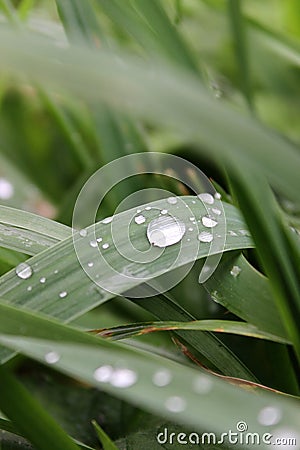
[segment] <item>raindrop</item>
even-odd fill
[[[100,237],[95,240],[99,243],[102,242],[103,239]]]
[[[108,224],[112,222],[113,218],[114,217],[108,217],[103,220],[102,221],[103,224]]]
[[[98,244],[96,240],[92,240],[91,242],[90,240],[90,246],[94,248],[98,247]]]
[[[0,199],[3,200],[7,200],[11,198],[13,196],[14,192],[14,188],[12,184],[6,179],[4,178],[0,178]]]
[[[114,386],[115,387],[122,388],[126,388],[131,386],[136,383],[137,379],[137,375],[136,372],[130,369],[122,368],[118,369],[115,369],[112,374],[110,380],[110,384]]]
[[[81,237],[86,237],[87,235],[87,230],[85,229],[81,229],[79,233]]]
[[[178,413],[184,411],[186,407],[186,402],[184,398],[177,396],[172,396],[168,398],[165,403],[166,409],[170,411],[171,412]]]
[[[193,384],[193,389],[196,393],[201,394],[205,394],[211,391],[213,384],[212,380],[208,377],[204,375],[199,375],[194,379]]]
[[[207,193],[202,193],[198,195],[198,198],[203,202],[207,204],[211,204],[210,205],[214,203],[214,198],[211,194]]]
[[[138,215],[140,216],[136,216],[134,220],[136,224],[143,224],[146,220],[146,218],[142,215]]]
[[[89,266],[87,267],[91,267],[90,268],[94,266],[94,263],[93,262],[89,262],[87,265]]]
[[[278,424],[282,417],[282,413],[280,409],[277,407],[272,406],[268,406],[266,407],[265,407],[259,412],[258,417],[258,422],[262,425],[269,426]]]
[[[27,289],[27,291],[30,291],[28,292],[32,291],[32,286],[28,286]]]
[[[148,206],[144,209],[148,211],[152,209],[151,206]]]
[[[212,208],[212,212],[217,215],[221,215],[221,210],[217,208]]]
[[[41,277],[39,281],[40,281],[40,283],[44,284],[46,282],[46,278],[45,277]]]
[[[207,243],[211,242],[213,240],[213,236],[210,232],[204,231],[200,233],[198,237],[199,241]]]
[[[54,274],[58,274],[59,271],[56,269],[54,272]]]
[[[168,203],[171,204],[176,204],[178,200],[177,199],[176,197],[169,197],[167,200]]]
[[[45,358],[45,361],[49,364],[53,364],[57,363],[60,359],[60,355],[56,352],[55,351],[51,351],[47,353],[44,358]]]
[[[166,369],[160,369],[155,372],[152,378],[152,380],[153,384],[159,387],[163,387],[168,385],[171,381],[172,379],[172,375],[170,371]]]
[[[208,228],[214,227],[219,223],[213,219],[210,218],[206,216],[203,216],[201,220],[203,225],[206,227],[210,227]]]
[[[161,209],[161,214],[163,215],[168,214],[168,210],[167,209],[163,209],[162,211]]]
[[[21,263],[16,267],[15,271],[18,277],[22,279],[27,279],[31,277],[33,273],[32,268],[26,263]]]
[[[192,232],[194,230],[192,229],[194,228],[190,227],[189,226],[188,231]]]
[[[188,219],[192,222],[194,222],[196,220],[195,217],[191,217]]]
[[[105,249],[109,248],[109,244],[108,243],[104,243],[102,246],[103,249]]]
[[[220,200],[222,196],[221,195],[219,192],[217,192],[214,194],[214,198]]]
[[[137,214],[141,213],[142,210],[141,209],[137,209],[136,213],[137,211]]]
[[[61,298],[65,298],[68,294],[67,291],[63,291],[59,293],[59,297]]]
[[[94,373],[93,376],[98,382],[102,382],[105,383],[109,382],[113,373],[113,367],[109,365],[105,365],[97,368]]]
[[[234,278],[238,277],[239,273],[240,275],[241,269],[239,266],[234,265],[231,270],[230,273]]]
[[[150,243],[161,248],[169,246],[179,242],[185,234],[186,229],[184,223],[173,217],[169,216],[161,216],[156,219],[152,220],[148,226],[147,231],[147,237]]]

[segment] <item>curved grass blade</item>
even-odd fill
[[[221,320],[197,320],[190,322],[176,322],[169,321],[138,323],[90,331],[93,333],[98,334],[103,337],[113,338],[114,340],[118,340],[135,336],[141,336],[150,333],[160,331],[191,330],[198,331],[208,331],[220,333],[226,333],[263,339],[281,343],[290,344],[288,340],[278,336],[260,330],[255,326],[244,322]]]
[[[103,447],[103,450],[118,450],[118,449],[111,439],[109,437],[94,419],[92,422],[92,424],[94,428]]]
[[[111,54],[103,50],[94,51],[89,48],[75,47],[61,50],[46,40],[38,41],[29,34],[18,35],[8,30],[0,30],[0,47],[2,58],[2,67],[17,75],[26,76],[36,81],[43,81],[43,86],[54,87],[59,91],[67,89],[74,94],[93,102],[101,100],[133,115],[146,118],[154,123],[171,126],[195,139],[202,144],[201,151],[212,157],[225,158],[238,157],[242,148],[244,156],[250,161],[255,161],[255,166],[266,175],[271,184],[298,204],[299,177],[298,172],[300,157],[294,146],[285,140],[272,133],[248,117],[244,117],[226,105],[214,101],[204,89],[198,78],[188,73],[165,67],[161,64],[155,75],[152,74],[153,62],[149,63],[138,61],[131,56],[122,54],[122,65],[115,54]]]

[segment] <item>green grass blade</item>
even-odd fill
[[[113,443],[109,437],[94,419],[92,422],[92,424],[94,428],[103,447],[103,450],[118,450],[118,449],[114,443]]]
[[[13,422],[22,433],[26,437],[40,450],[79,450],[79,448],[72,440],[45,411],[19,382],[4,367],[0,367],[0,384],[6,388],[1,390],[0,403],[0,408]]]

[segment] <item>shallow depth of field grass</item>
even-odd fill
[[[300,361],[300,153],[299,97],[300,91],[300,8],[296,0],[56,0],[0,0],[0,399],[0,448],[54,450],[89,449],[120,450],[200,448],[266,448],[300,449],[299,367]],[[183,170],[186,183],[177,182],[180,170],[166,164],[162,153],[184,158],[202,171],[222,198],[213,199],[219,227],[226,222],[225,248],[215,273],[204,283],[199,283],[199,274],[210,251],[210,242],[199,242],[190,213],[199,220],[206,213],[194,193],[205,192],[195,171]],[[125,256],[131,249],[125,238],[127,228],[138,251],[148,249],[146,229],[158,210],[175,208],[174,200],[168,201],[162,190],[176,197],[176,214],[183,218],[187,233],[180,243],[168,246],[156,260],[140,265]],[[93,230],[75,231],[91,225],[91,203],[81,202],[75,230],[72,215],[80,191],[93,172],[124,156],[143,153],[127,166],[136,173],[115,186],[106,196],[96,215],[95,235],[103,240],[89,240]],[[140,278],[145,272],[151,283],[162,285],[169,279],[181,280],[163,292],[158,289],[152,294]],[[74,241],[82,244],[83,265],[98,280],[99,286],[85,273],[74,251]],[[111,181],[106,168],[99,183],[99,195]],[[98,246],[116,272],[94,257]],[[147,156],[157,174],[142,174]],[[142,211],[142,220],[132,221],[132,207]],[[179,244],[184,252],[185,260],[176,259]],[[118,241],[112,241],[112,229]],[[102,220],[113,215],[111,222]]]

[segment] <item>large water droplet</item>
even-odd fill
[[[214,198],[220,200],[222,196],[221,195],[219,192],[217,192],[214,194]]]
[[[0,178],[0,199],[3,200],[7,200],[11,198],[13,196],[14,192],[14,188],[12,184],[6,179],[4,178]]]
[[[90,240],[90,246],[94,248],[97,248],[98,246],[98,244],[96,240],[92,240],[91,242]]]
[[[207,193],[202,193],[198,195],[198,198],[203,202],[207,204],[208,204],[212,205],[214,202],[214,198],[211,194]]]
[[[60,355],[56,352],[55,351],[51,351],[47,353],[44,358],[45,358],[45,361],[49,364],[53,364],[57,363],[60,359]]]
[[[201,374],[196,377],[193,382],[193,389],[196,393],[201,394],[205,394],[211,391],[213,384],[212,380],[208,377],[204,375]]]
[[[31,277],[33,273],[32,268],[26,263],[21,263],[16,267],[15,271],[18,277],[22,279],[27,279]]]
[[[171,412],[178,413],[184,411],[186,407],[186,402],[184,398],[177,396],[172,396],[168,398],[165,403],[166,409],[170,411]]]
[[[204,231],[200,233],[198,237],[199,241],[207,243],[211,242],[213,239],[213,235],[211,233]]]
[[[240,275],[241,269],[239,266],[234,265],[231,270],[230,273],[234,278],[238,277],[239,273]]]
[[[259,412],[258,417],[258,422],[263,425],[267,426],[276,425],[280,421],[282,417],[282,413],[280,409],[278,407],[272,406],[269,406],[265,407]]]
[[[136,216],[134,220],[136,224],[143,224],[146,220],[146,219],[143,215],[140,215]]]
[[[109,244],[108,243],[104,243],[102,246],[103,249],[105,249],[109,248]]]
[[[218,223],[217,221],[213,219],[206,216],[203,216],[201,220],[203,225],[210,228],[215,227]]]
[[[166,386],[170,383],[172,379],[172,375],[170,371],[166,369],[160,369],[155,372],[152,378],[152,381],[155,386],[162,387]]]
[[[177,199],[176,197],[169,197],[167,200],[168,203],[171,204],[176,204],[178,200]]]
[[[161,216],[156,219],[152,220],[148,226],[147,231],[147,236],[150,243],[156,246],[163,248],[174,244],[179,242],[185,234],[186,228],[184,223],[177,219],[173,217],[169,216]]]
[[[40,283],[44,284],[46,282],[46,278],[45,277],[41,277],[39,281],[40,281]]]
[[[87,230],[85,229],[81,229],[79,232],[80,236],[82,237],[86,237],[87,235]]]
[[[109,365],[103,365],[105,366],[101,366],[96,369],[93,376],[97,381],[105,383],[109,382],[113,373],[113,367]]]
[[[137,373],[134,371],[130,369],[122,368],[118,368],[120,369],[115,369],[112,374],[110,380],[110,384],[116,387],[121,388],[126,388],[131,386],[136,383],[137,379]]]

